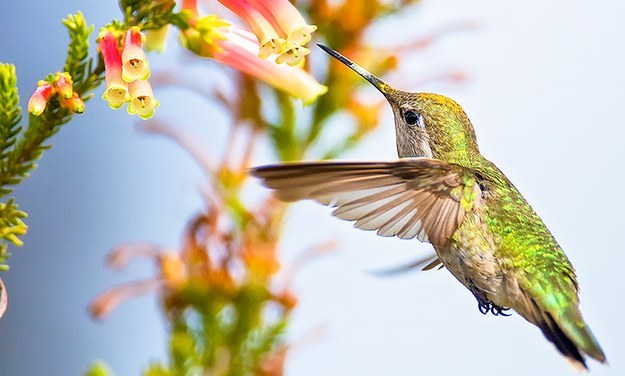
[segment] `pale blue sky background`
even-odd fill
[[[408,62],[406,72],[417,80],[448,68],[463,68],[472,78],[463,86],[424,87],[456,98],[473,120],[482,151],[510,177],[546,222],[575,265],[581,285],[582,310],[609,358],[610,368],[589,361],[593,375],[625,375],[623,272],[623,165],[625,61],[625,4],[616,0],[599,2],[529,0],[524,2],[425,0],[421,7],[397,20],[405,25],[373,31],[371,40],[400,39],[423,34],[435,27],[466,18],[479,20],[479,30],[451,37],[431,47]],[[76,375],[95,359],[105,359],[119,375],[135,375],[152,360],[163,359],[165,336],[154,297],[133,300],[100,324],[86,316],[86,305],[95,294],[114,284],[151,275],[151,266],[139,264],[122,273],[108,271],[101,264],[110,247],[130,240],[149,240],[176,247],[185,223],[200,206],[201,173],[196,165],[171,141],[138,133],[129,115],[110,110],[96,97],[82,116],[63,129],[33,175],[15,194],[30,216],[25,248],[13,252],[11,272],[2,275],[11,294],[9,310],[0,324],[0,375]],[[320,239],[339,238],[340,252],[311,264],[299,274],[294,286],[300,300],[289,335],[295,340],[321,326],[324,335],[317,341],[295,349],[288,360],[287,375],[483,375],[487,373],[565,375],[573,372],[538,330],[516,315],[506,318],[480,315],[473,297],[446,271],[407,274],[390,280],[371,276],[367,271],[412,260],[430,251],[428,244],[377,237],[330,216],[327,208],[311,203],[300,203],[292,210],[282,248],[286,261]],[[0,16],[4,32],[0,34],[0,60],[16,63],[23,105],[38,78],[61,67],[66,47],[65,31],[58,20],[79,8],[98,26],[119,14],[113,1],[83,2],[4,2]],[[207,137],[207,148],[219,149],[224,136],[226,118],[201,99],[180,90],[162,89],[156,92],[162,104],[158,115],[197,129]],[[389,112],[378,132],[347,157],[351,159],[395,159],[392,119]],[[177,63],[176,57],[150,57],[155,70]],[[388,81],[402,88],[402,81]]]

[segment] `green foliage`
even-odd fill
[[[27,216],[26,213],[18,209],[18,208],[11,198],[7,203],[0,203],[0,270],[8,270],[8,266],[5,262],[10,254],[7,252],[8,242],[21,247],[22,241],[18,238],[27,232],[27,227],[22,220]]]
[[[171,317],[172,327],[169,345],[169,354],[170,364],[154,363],[144,372],[144,376],[177,375],[229,375],[233,376],[258,374],[270,355],[281,345],[286,323],[286,318],[268,319],[265,314],[269,310],[281,311],[270,299],[264,286],[251,282],[242,287],[236,295],[226,297],[217,291],[190,289],[183,294],[191,305],[182,313],[176,313]]]
[[[303,150],[302,146],[299,141],[296,127],[297,115],[295,107],[294,99],[288,95],[280,91],[275,91],[277,102],[279,107],[280,119],[279,123],[270,125],[269,134],[273,143],[278,156],[281,161],[292,161],[301,159]]]
[[[140,26],[142,30],[158,29],[169,24],[179,24],[183,21],[174,11],[175,1],[169,0],[162,0],[158,1],[148,0],[120,0],[119,4],[120,8],[124,14],[124,28],[126,29],[131,26]]]
[[[7,156],[2,159],[0,167],[0,197],[8,194],[12,190],[9,186],[16,185],[28,176],[29,172],[36,167],[35,161],[39,159],[44,151],[50,147],[44,143],[59,130],[61,126],[71,120],[74,114],[66,109],[61,107],[59,102],[53,98],[48,105],[44,113],[37,117],[30,115],[29,123],[25,130],[16,138],[17,132],[6,132],[10,135],[14,133],[9,139],[12,149],[5,152]],[[62,21],[69,30],[70,40],[65,68],[71,74],[74,81],[74,91],[85,100],[87,100],[86,94],[97,87],[102,79],[103,68],[100,64],[96,69],[92,70],[88,58],[89,36],[94,27],[87,27],[81,12]],[[3,137],[3,142],[7,143],[7,139]]]
[[[0,170],[4,170],[3,166],[9,150],[13,145],[20,130],[19,124],[21,120],[21,109],[19,106],[19,98],[17,86],[17,79],[14,65],[0,63]],[[0,195],[6,194],[3,186],[0,186]]]
[[[70,41],[69,42],[66,62],[64,67],[64,71],[69,73],[75,83],[74,90],[79,93],[84,93],[97,86],[97,82],[93,82],[97,78],[90,75],[92,68],[92,59],[88,59],[89,53],[89,38],[94,29],[93,25],[87,26],[85,19],[80,11],[75,15],[70,15],[62,21],[68,31]]]

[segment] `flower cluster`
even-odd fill
[[[89,307],[93,317],[101,318],[107,315],[122,302],[137,295],[155,290],[161,291],[167,309],[183,309],[193,305],[193,302],[186,302],[185,291],[193,290],[198,293],[202,291],[208,295],[238,294],[245,289],[262,290],[268,300],[279,305],[288,312],[296,305],[295,297],[287,290],[275,292],[270,290],[267,281],[271,279],[279,269],[276,250],[277,239],[264,233],[272,220],[261,215],[262,222],[255,217],[249,224],[250,231],[235,242],[227,241],[238,236],[234,227],[225,231],[219,227],[219,222],[224,221],[223,213],[215,213],[199,215],[191,224],[186,234],[185,241],[179,252],[168,250],[159,246],[145,243],[135,243],[119,247],[110,254],[107,260],[108,265],[115,269],[122,269],[132,260],[138,258],[153,259],[160,274],[156,277],[124,284],[108,290],[96,298]],[[269,206],[279,205],[276,201],[271,200]],[[244,265],[243,274],[239,268]],[[262,210],[269,210],[268,206]]]
[[[310,52],[304,45],[311,40],[311,32],[317,28],[307,24],[297,10],[286,0],[274,1],[271,6],[262,1],[220,1],[246,22],[253,32],[237,26],[213,14],[199,17],[195,1],[184,1],[183,6],[191,15],[188,28],[182,31],[182,39],[185,47],[200,56],[208,57],[265,82],[274,87],[302,100],[306,104],[312,103],[321,95],[327,92],[327,87],[317,82],[314,77],[301,67],[304,57]]]
[[[271,55],[278,55],[275,61],[279,64],[299,65],[310,52],[305,46],[311,39],[311,33],[316,30],[316,26],[307,24],[297,9],[287,0],[275,0],[270,2],[258,0],[218,0],[225,6],[241,18],[254,32],[260,46],[258,56],[262,58],[267,58]]]
[[[287,316],[296,305],[296,299],[288,289],[279,289],[272,285],[273,277],[278,269],[275,238],[266,236],[263,228],[266,224],[254,222],[250,225],[251,231],[249,235],[239,238],[239,231],[225,230],[220,226],[224,219],[223,213],[214,212],[198,215],[188,228],[181,250],[177,252],[147,243],[135,243],[117,248],[108,257],[108,265],[119,270],[135,258],[145,258],[154,260],[158,273],[155,277],[122,284],[103,292],[90,304],[90,312],[94,318],[104,318],[120,304],[133,297],[153,291],[158,292],[165,311],[174,322],[172,344],[177,354],[189,359],[188,364],[154,364],[152,368],[161,370],[171,367],[171,371],[158,374],[188,374],[185,368],[206,370],[203,374],[262,374],[261,370],[270,367],[282,369],[284,356],[276,365],[276,357],[284,347],[275,346]],[[204,326],[198,331],[183,323],[187,315],[198,317],[197,324]],[[209,341],[196,337],[197,333],[211,333],[213,340]],[[267,348],[251,351],[259,342],[269,344]],[[202,356],[190,356],[195,351],[205,351]],[[267,311],[271,311],[277,315],[269,317],[264,316]],[[194,346],[182,346],[176,343],[181,341]],[[181,346],[191,352],[181,354]],[[223,335],[234,331],[237,335]]]
[[[152,88],[148,81],[150,74],[149,64],[142,46],[144,37],[138,27],[130,27],[123,37],[123,47],[120,53],[120,36],[118,31],[108,28],[102,30],[99,37],[99,50],[103,57],[106,71],[105,76],[106,88],[102,98],[106,100],[111,108],[118,109],[125,103],[129,102],[127,110],[129,114],[136,114],[143,119],[147,119],[153,116],[154,109],[160,104],[154,97]]]
[[[73,89],[73,80],[69,73],[65,72],[57,72],[52,79],[48,81],[44,80],[40,80],[36,89],[29,99],[28,104],[28,109],[29,113],[35,116],[40,116],[46,108],[48,103],[55,94],[57,96],[61,106],[74,113],[83,113],[85,108],[84,102],[80,97]]]

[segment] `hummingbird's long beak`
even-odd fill
[[[353,70],[365,79],[375,87],[383,94],[390,100],[389,93],[395,90],[390,86],[380,79],[357,64],[353,62],[338,52],[326,46],[321,44],[317,44],[317,46],[324,50],[328,54],[341,62]]]

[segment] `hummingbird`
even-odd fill
[[[504,173],[480,153],[473,126],[464,110],[454,100],[439,94],[406,92],[394,88],[339,53],[323,45],[318,45],[326,52],[359,74],[385,96],[394,114],[398,160],[387,162],[354,162],[334,161],[302,162],[256,167],[250,172],[266,186],[274,190],[277,198],[289,202],[305,199],[312,199],[334,208],[332,214],[344,220],[355,221],[355,227],[365,230],[375,230],[380,236],[419,240],[433,245],[435,256],[422,270],[444,267],[474,295],[481,313],[507,316],[510,308],[538,328],[559,352],[577,368],[587,369],[586,356],[605,364],[606,357],[579,310],[579,287],[573,266],[544,223]]]

